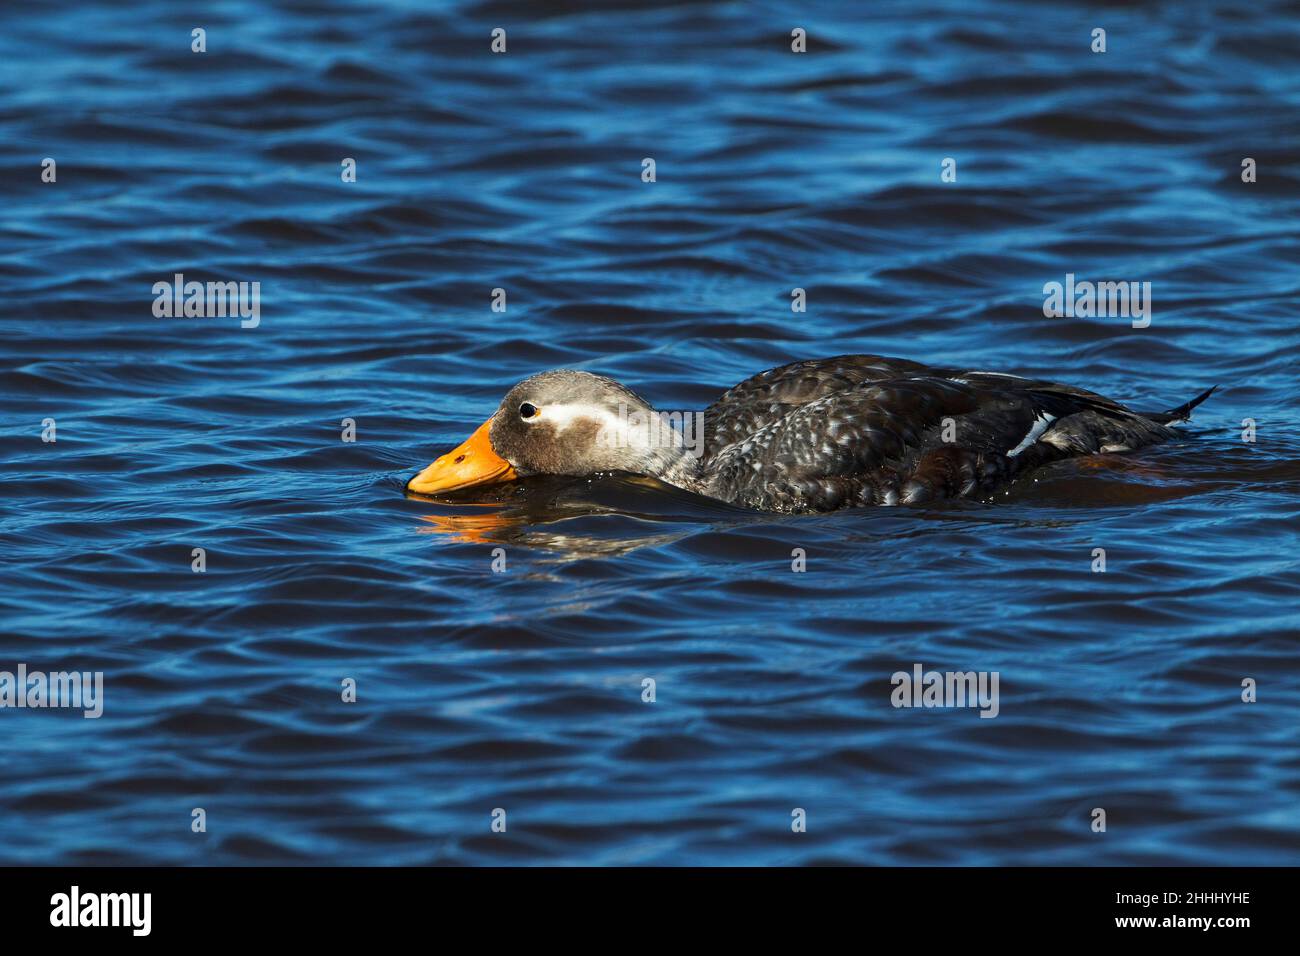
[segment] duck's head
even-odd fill
[[[662,477],[681,468],[684,454],[681,437],[674,429],[648,426],[656,414],[650,405],[630,390],[611,379],[583,371],[563,369],[536,374],[511,388],[494,414],[459,446],[436,460],[407,483],[407,490],[423,494],[434,494],[540,474],[584,476],[602,472],[621,471]]]

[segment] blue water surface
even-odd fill
[[[105,714],[0,708],[0,863],[329,864],[1293,864],[1300,859],[1300,434],[1297,377],[1300,240],[1300,14],[1288,3],[825,3],[563,3],[85,2],[0,10],[0,481],[0,669],[103,671]],[[1159,410],[1219,384],[1179,443],[1054,465],[990,500],[793,518],[753,514],[627,477],[531,482],[474,505],[405,496],[405,479],[468,435],[514,382],[545,367],[574,366],[615,376],[666,410],[701,409],[737,380],[789,360],[862,351],[1061,380]],[[998,672],[1000,714],[891,707],[891,674],[913,668]],[[1043,285],[1066,278],[1152,282],[1152,319],[1044,316]],[[155,282],[186,279],[260,282],[260,319],[154,317]]]

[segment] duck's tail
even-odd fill
[[[1168,411],[1152,413],[1143,413],[1143,417],[1161,424],[1172,425],[1189,421],[1193,410],[1213,394],[1218,389],[1217,384],[1186,403]]]

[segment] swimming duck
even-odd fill
[[[702,414],[702,441],[690,441],[690,428],[659,427],[665,419],[637,394],[608,377],[565,368],[533,375],[511,388],[494,414],[458,447],[436,460],[407,483],[409,492],[436,494],[539,474],[583,476],[612,471],[651,476],[692,492],[753,509],[782,513],[822,512],[857,506],[908,504],[934,499],[985,495],[1024,473],[1054,461],[1080,455],[1129,451],[1173,438],[1172,425],[1185,420],[1213,389],[1170,411],[1143,414],[1085,389],[1010,374],[931,367],[918,362],[873,355],[848,355],[792,363],[759,373],[728,390]]]

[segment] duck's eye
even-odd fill
[[[530,419],[538,414],[538,409],[531,403],[525,402],[520,405],[519,410],[520,417],[523,419]]]

